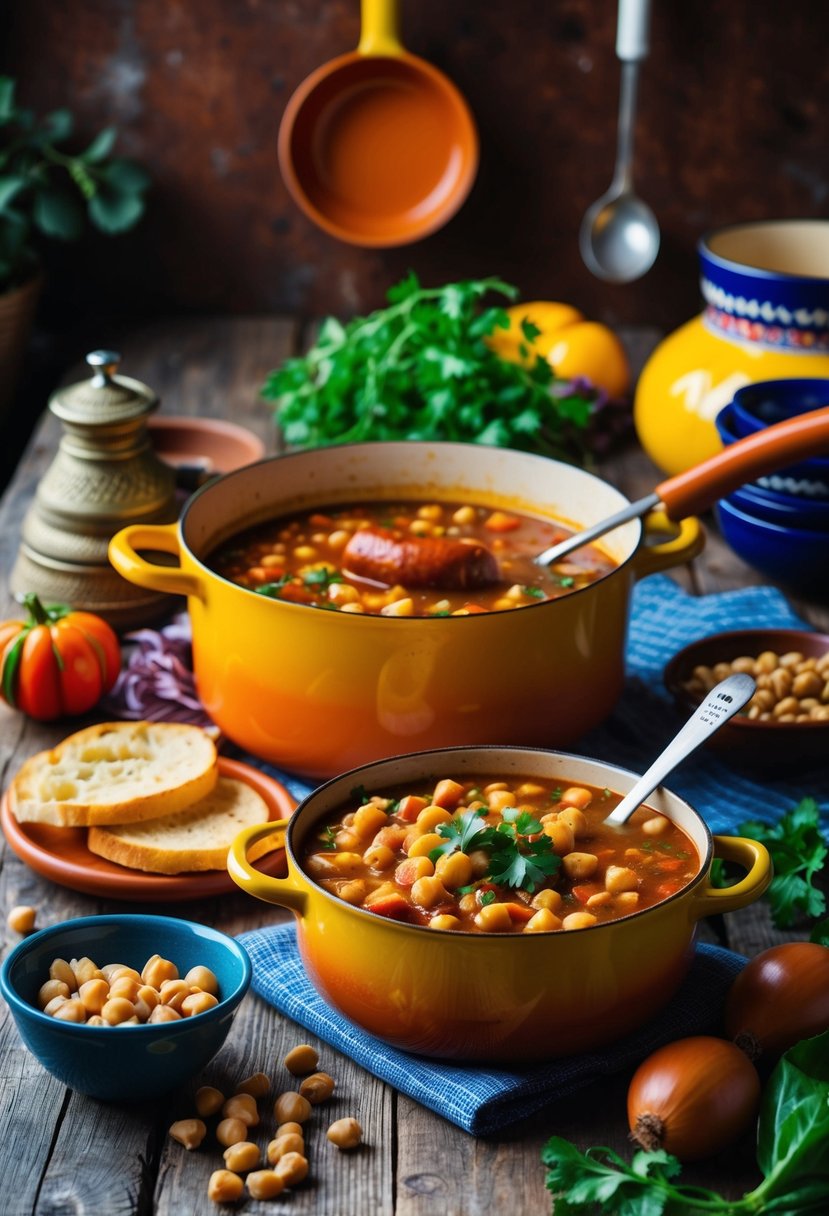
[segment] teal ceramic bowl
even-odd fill
[[[105,1101],[134,1102],[157,1096],[180,1085],[202,1069],[226,1041],[234,1016],[251,982],[251,965],[247,953],[235,940],[209,927],[184,920],[150,915],[103,915],[74,919],[45,929],[20,942],[0,967],[0,991],[8,1003],[23,1042],[48,1072],[69,1088]],[[39,1011],[36,1002],[38,990],[47,978],[52,960],[90,957],[99,967],[116,961],[140,970],[155,952],[176,963],[181,975],[200,963],[215,973],[219,984],[219,1003],[208,1011],[176,1022],[108,1027],[90,1026],[57,1020]]]

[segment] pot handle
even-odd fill
[[[290,876],[286,879],[279,879],[268,876],[255,869],[248,860],[248,851],[252,845],[266,837],[284,835],[289,819],[254,825],[243,830],[236,835],[230,847],[227,863],[228,872],[238,886],[257,899],[290,909],[301,917],[304,913],[307,901],[306,893],[298,888]]]
[[[640,545],[633,558],[633,568],[637,579],[689,562],[701,553],[705,544],[705,534],[699,519],[690,516],[677,523],[670,520],[664,512],[652,509],[644,518],[643,523],[646,543]],[[667,534],[670,539],[647,543],[647,537]]]
[[[718,499],[757,477],[774,471],[802,459],[829,451],[829,405],[773,425],[731,444],[710,458],[657,486],[655,491],[670,517],[674,519],[708,509]]]
[[[693,917],[698,918],[739,909],[760,898],[770,885],[774,873],[770,855],[764,844],[749,838],[714,835],[714,853],[716,857],[733,862],[747,870],[745,877],[735,884],[726,888],[717,888],[707,884],[697,893],[693,906]]]
[[[357,50],[359,54],[366,56],[378,56],[399,57],[405,52],[399,36],[399,21],[398,0],[361,0],[361,32]]]
[[[206,599],[203,583],[198,574],[186,573],[179,567],[171,567],[153,563],[138,554],[137,549],[162,551],[180,557],[178,525],[174,523],[166,525],[131,525],[117,532],[111,539],[108,549],[109,560],[118,573],[127,580],[140,586],[171,594]]]

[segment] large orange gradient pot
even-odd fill
[[[517,1062],[565,1056],[611,1042],[648,1021],[675,993],[692,959],[699,919],[745,906],[762,895],[773,877],[768,852],[759,842],[735,837],[712,837],[698,813],[678,795],[660,789],[647,803],[667,815],[692,839],[701,860],[698,874],[687,886],[663,902],[615,921],[571,931],[506,935],[441,931],[390,920],[342,901],[315,883],[298,866],[304,840],[330,812],[347,803],[354,787],[361,784],[370,795],[409,783],[494,774],[590,784],[626,793],[637,775],[600,761],[554,752],[507,748],[467,748],[406,755],[342,775],[313,792],[280,827],[284,832],[289,875],[284,879],[269,878],[252,867],[245,855],[256,841],[274,832],[274,823],[243,830],[234,841],[228,859],[228,871],[241,888],[261,900],[293,910],[299,950],[308,975],[322,996],[361,1028],[402,1050],[441,1058]],[[710,886],[710,868],[714,855],[736,863],[748,873],[728,890]]]
[[[177,525],[126,527],[111,540],[110,559],[122,576],[142,586],[187,596],[192,626],[195,679],[205,709],[226,735],[255,755],[314,778],[324,778],[366,762],[408,751],[452,745],[495,743],[564,747],[608,715],[622,690],[629,597],[636,578],[691,559],[703,544],[699,522],[686,519],[674,537],[649,548],[639,519],[622,526],[601,543],[619,567],[600,581],[559,599],[504,612],[440,618],[398,618],[330,612],[264,597],[223,579],[210,569],[208,558],[215,547],[244,528],[299,509],[365,499],[460,499],[588,524],[628,504],[623,495],[596,477],[570,465],[511,450],[453,443],[433,444],[407,441],[338,446],[272,458],[222,476],[192,495]],[[160,550],[178,557],[176,568],[142,558],[140,550]]]

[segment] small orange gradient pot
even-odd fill
[[[358,49],[322,65],[295,90],[284,112],[278,138],[278,154],[283,180],[298,206],[320,227],[341,241],[367,247],[385,247],[409,244],[430,234],[447,222],[463,204],[475,179],[478,162],[478,136],[467,104],[453,83],[432,65],[403,49],[398,32],[398,0],[361,0],[362,28]]]
[[[460,748],[407,755],[369,765],[339,777],[315,790],[283,824],[289,876],[279,880],[262,875],[247,860],[248,849],[275,824],[246,829],[233,841],[228,860],[229,874],[243,890],[266,902],[291,909],[296,918],[298,947],[307,973],[320,994],[352,1022],[396,1048],[444,1059],[528,1062],[574,1054],[612,1042],[652,1018],[676,991],[692,959],[698,921],[703,917],[740,908],[761,897],[772,878],[767,850],[755,840],[711,835],[699,814],[684,800],[664,788],[649,798],[647,804],[669,816],[692,839],[700,859],[699,873],[687,886],[662,903],[612,922],[566,932],[498,935],[440,931],[390,920],[340,900],[314,882],[298,865],[304,840],[327,815],[347,802],[353,788],[361,784],[370,795],[410,782],[493,774],[581,782],[626,793],[637,775],[600,761],[554,752],[514,748]],[[729,889],[712,888],[708,875],[714,855],[731,861],[748,871],[743,879]]]
[[[692,559],[704,544],[698,520],[687,520],[653,547],[643,543],[644,525],[637,519],[616,530],[601,543],[618,568],[597,582],[565,596],[513,610],[457,617],[401,618],[331,612],[268,598],[230,582],[212,571],[208,560],[217,546],[248,527],[300,510],[362,500],[461,500],[589,525],[628,504],[609,484],[573,466],[518,451],[464,444],[403,441],[332,446],[265,460],[211,481],[190,497],[177,524],[128,526],[110,541],[110,559],[120,574],[139,585],[187,596],[192,628],[195,679],[204,708],[224,733],[249,752],[288,770],[320,779],[399,752],[458,745],[502,743],[537,746],[566,746],[606,717],[622,691],[629,601],[635,579]],[[178,566],[166,566],[144,554],[157,550],[177,556]],[[651,515],[646,528],[661,526]]]

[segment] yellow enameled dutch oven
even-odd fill
[[[336,446],[268,459],[213,480],[190,498],[177,525],[125,527],[110,543],[110,560],[123,576],[139,585],[186,596],[192,624],[194,672],[201,701],[224,733],[256,756],[318,779],[372,760],[433,747],[491,743],[564,747],[605,718],[621,693],[629,599],[636,578],[692,559],[704,542],[695,518],[673,526],[673,537],[651,546],[643,543],[644,525],[637,519],[614,531],[601,545],[619,565],[608,577],[564,597],[505,612],[438,618],[398,618],[328,612],[255,594],[213,573],[209,558],[218,545],[245,528],[300,509],[369,499],[457,499],[522,510],[578,525],[595,523],[628,504],[623,495],[604,481],[573,466],[517,451],[462,444],[407,441]],[[152,549],[178,556],[178,567],[163,566],[140,555]],[[652,514],[646,528],[660,526]]]
[[[746,838],[712,836],[698,813],[679,796],[661,789],[647,803],[668,816],[692,839],[700,859],[698,874],[688,885],[661,903],[613,922],[571,931],[506,935],[441,931],[391,920],[344,902],[315,883],[298,867],[304,841],[325,816],[347,803],[356,784],[375,794],[411,782],[494,774],[590,784],[625,794],[637,779],[633,773],[602,762],[555,752],[509,748],[464,748],[402,756],[344,774],[314,791],[280,827],[285,831],[288,878],[268,878],[250,865],[245,854],[256,841],[274,831],[274,823],[241,831],[231,847],[227,868],[240,887],[261,900],[291,909],[296,917],[298,946],[308,975],[322,996],[358,1026],[400,1049],[435,1057],[512,1062],[537,1060],[576,1053],[608,1043],[648,1021],[676,991],[692,959],[697,923],[702,917],[743,907],[762,895],[773,877],[769,856],[762,844]],[[711,887],[709,876],[714,855],[736,863],[748,873],[728,890]]]

